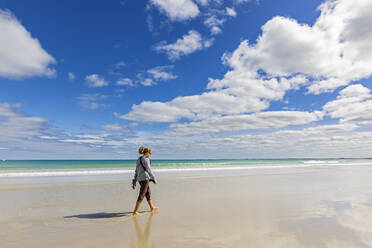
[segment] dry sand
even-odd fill
[[[160,178],[158,186],[151,184],[154,203],[161,207],[155,214],[151,214],[145,200],[141,208],[142,214],[135,218],[129,213],[133,210],[139,187],[133,191],[128,180],[118,181],[75,183],[69,182],[0,185],[1,204],[0,211],[0,248],[23,248],[64,247],[75,248],[157,247],[161,248],[176,247],[214,247],[328,247],[372,247],[372,171],[369,167],[341,168],[331,167],[326,169],[291,169],[280,173],[276,170],[261,172],[250,172],[243,175],[184,178]]]

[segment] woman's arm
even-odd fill
[[[136,161],[136,167],[134,176],[134,180],[136,180],[137,182],[138,172],[138,165]],[[138,161],[138,160],[137,159],[137,161]]]

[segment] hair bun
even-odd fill
[[[138,151],[139,154],[144,154],[145,148],[144,146],[141,146]]]
[[[145,154],[149,152],[150,153],[151,153],[151,149],[148,147],[141,146],[138,151],[140,155],[141,154]]]

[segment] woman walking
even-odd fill
[[[151,198],[150,181],[157,185],[157,181],[152,173],[151,169],[150,160],[149,158],[151,154],[151,150],[152,149],[141,146],[139,149],[139,154],[143,154],[137,160],[135,173],[133,181],[134,181],[134,185],[135,184],[137,180],[140,184],[140,191],[137,200],[135,208],[133,212],[133,216],[139,215],[138,214],[138,210],[144,197],[146,197],[148,203],[152,211],[156,209],[158,209],[158,207],[153,205]]]

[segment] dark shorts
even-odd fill
[[[137,201],[141,203],[145,196],[147,200],[151,200],[151,194],[150,185],[150,181],[146,180],[147,181],[139,181],[140,185],[141,185],[139,195]]]

